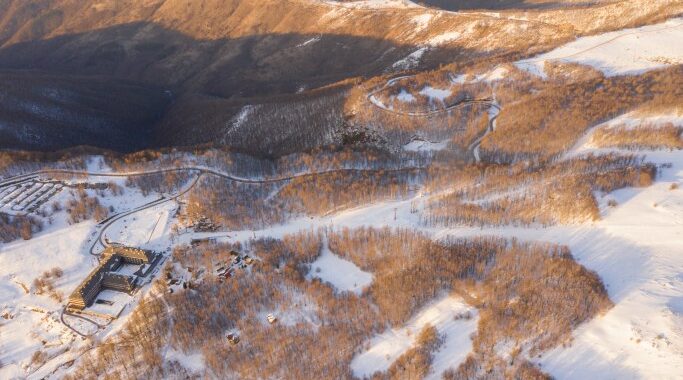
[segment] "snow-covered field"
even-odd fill
[[[518,61],[516,65],[520,68],[540,76],[545,76],[544,65],[546,61],[557,61],[578,63],[595,67],[608,76],[625,75],[632,75],[670,65],[683,64],[683,18],[676,18],[660,24],[616,31],[588,37],[583,37],[549,52],[527,60]]]
[[[121,219],[112,224],[107,230],[104,236],[111,242],[148,249],[161,250],[168,248],[169,220],[177,207],[176,203],[168,202],[158,206],[147,209]]]
[[[466,357],[472,346],[470,336],[476,329],[477,323],[476,310],[463,302],[459,297],[447,296],[425,307],[419,312],[402,328],[389,330],[373,338],[367,345],[367,349],[354,357],[351,366],[354,375],[360,377],[370,376],[377,371],[382,372],[387,370],[395,360],[413,346],[416,338],[426,325],[430,325],[436,328],[440,334],[444,336],[444,343],[435,354],[432,370],[429,378],[439,379],[441,374],[449,368],[456,368]],[[456,318],[456,316],[463,316],[467,314],[470,318]]]
[[[333,286],[339,291],[349,291],[358,294],[362,293],[363,289],[371,284],[372,280],[372,274],[361,270],[353,263],[340,257],[331,251],[327,245],[325,244],[320,255],[311,265],[311,271],[308,276],[311,278],[318,278],[325,282],[329,282]]]
[[[32,282],[44,272],[57,267],[63,270],[63,276],[55,281],[55,290],[66,297],[89,272],[96,263],[96,259],[87,253],[84,244],[94,226],[93,222],[84,222],[76,225],[65,227],[43,234],[28,241],[22,241],[0,246],[0,314],[7,314],[11,319],[0,319],[0,363],[0,378],[7,379],[25,377],[27,373],[37,369],[29,367],[31,355],[38,350],[44,350],[49,357],[61,354],[65,347],[80,345],[81,340],[58,321],[62,303],[52,298],[48,294],[36,295],[32,290]]]
[[[654,152],[647,155],[650,161],[675,164],[671,169],[664,169],[658,183],[645,189],[626,189],[617,191],[605,197],[617,201],[617,208],[604,207],[604,218],[594,226],[580,228],[563,238],[554,234],[538,233],[538,238],[562,241],[568,244],[581,264],[597,271],[605,282],[610,296],[616,305],[605,316],[592,320],[575,332],[575,341],[571,347],[554,349],[540,360],[544,370],[561,379],[585,379],[599,374],[605,378],[635,379],[640,378],[663,379],[683,379],[683,313],[681,302],[683,298],[683,203],[683,190],[670,188],[672,184],[683,184],[683,151],[670,152]]]

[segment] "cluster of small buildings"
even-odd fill
[[[242,255],[234,250],[229,252],[231,260],[227,262],[220,262],[216,264],[216,273],[218,277],[219,283],[226,279],[232,277],[234,272],[235,268],[243,269],[250,265],[254,263],[254,259],[247,255]]]
[[[98,295],[102,290],[107,289],[123,292],[130,294],[134,291],[140,278],[147,276],[160,260],[163,255],[150,251],[136,248],[117,245],[113,245],[106,248],[101,257],[100,264],[83,281],[68,298],[67,311],[81,311],[92,305]],[[139,266],[134,272],[120,270],[129,265]]]

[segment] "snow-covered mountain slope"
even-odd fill
[[[545,76],[544,67],[545,63],[555,61],[577,63],[592,66],[601,71],[607,76],[636,74],[670,65],[683,64],[683,46],[680,42],[683,37],[683,18],[675,18],[659,24],[627,29],[581,38],[537,57],[517,62],[518,67],[540,76]]]
[[[426,325],[435,327],[440,345],[428,354],[427,379],[440,379],[473,359],[473,347],[490,347],[497,368],[510,368],[528,360],[556,379],[683,379],[683,185],[682,114],[673,91],[642,98],[638,84],[595,101],[606,109],[623,100],[611,113],[577,110],[587,124],[571,136],[549,133],[566,146],[550,157],[533,154],[497,158],[480,150],[480,142],[513,123],[495,119],[507,107],[574,86],[586,95],[621,77],[652,71],[640,77],[665,87],[681,65],[683,18],[661,22],[661,9],[676,15],[681,3],[663,1],[586,4],[584,10],[551,6],[546,10],[505,9],[500,12],[445,12],[406,0],[320,1],[294,0],[276,18],[247,0],[227,11],[218,7],[214,14],[193,3],[176,9],[170,1],[132,3],[130,9],[107,9],[112,19],[53,21],[42,28],[2,29],[7,50],[0,48],[0,62],[28,63],[36,45],[46,58],[36,64],[64,63],[66,72],[86,67],[88,75],[134,76],[136,80],[213,94],[182,94],[171,116],[188,136],[199,134],[207,124],[216,125],[225,150],[146,152],[120,157],[113,154],[87,162],[84,167],[98,172],[96,163],[115,162],[103,172],[120,171],[120,178],[80,172],[77,185],[67,178],[56,200],[68,206],[41,209],[34,216],[47,225],[31,239],[0,243],[0,378],[61,378],[92,363],[81,359],[99,351],[96,346],[120,333],[142,298],[158,300],[150,315],[164,318],[158,377],[184,374],[211,377],[218,363],[241,377],[252,369],[219,357],[254,349],[257,338],[269,351],[269,366],[310,342],[323,342],[317,332],[348,328],[348,337],[321,344],[320,351],[339,356],[343,373],[361,378],[388,371],[405,353],[417,348],[417,336]],[[565,335],[537,350],[527,341],[491,340],[475,345],[492,306],[480,296],[496,297],[501,288],[489,287],[476,294],[446,287],[409,295],[421,285],[387,280],[396,268],[436,278],[438,244],[483,236],[567,245],[577,263],[559,253],[582,272],[587,267],[606,306],[564,329]],[[155,288],[147,283],[134,296],[106,293],[122,312],[113,323],[100,325],[62,315],[64,299],[96,264],[101,240],[157,250],[173,262],[157,273]],[[366,227],[420,233],[365,252],[340,244],[331,250],[325,234],[344,233]],[[552,201],[562,196],[558,183],[569,193],[569,208],[588,198],[595,218],[559,225],[534,219],[542,212],[562,212]],[[214,347],[177,351],[176,340],[198,341],[185,331],[203,311],[170,306],[189,304],[204,296],[210,338],[221,341]],[[627,147],[597,143],[599,133],[645,131],[656,137],[666,126],[675,141],[659,151],[637,140]],[[67,223],[79,191],[97,200],[113,219]],[[512,203],[540,199],[539,211],[529,207],[530,223],[494,217]],[[450,224],[428,221],[434,207],[455,214],[442,199],[459,196],[457,205],[471,214]],[[292,144],[279,152],[298,153],[281,160],[252,160],[245,152],[280,156],[269,146],[228,145],[246,136],[257,143]],[[364,145],[365,134],[386,128],[401,136],[395,149]],[[576,77],[545,75],[545,63],[576,63],[600,70],[587,69]],[[399,318],[382,320],[380,296],[398,304],[399,289],[407,306]],[[0,166],[26,172],[47,162],[10,154]],[[414,70],[443,59],[453,64],[438,71],[385,74],[367,81],[358,77],[404,69]],[[639,160],[601,161],[595,157],[604,153],[635,154],[654,164],[641,171]],[[220,297],[248,311],[236,317],[208,309]],[[529,108],[529,118],[572,102],[571,97]],[[469,122],[465,135],[428,138],[425,131],[432,127],[456,131]],[[517,133],[521,146],[550,119],[539,118],[538,124]],[[400,257],[396,251],[419,238],[431,243]],[[519,59],[567,42],[570,36],[596,33],[532,58]],[[598,192],[581,180],[587,171],[610,193]],[[496,312],[514,312],[517,299],[505,297]],[[453,100],[456,89],[476,85],[484,89]],[[618,25],[642,25],[653,17],[659,24],[608,32]],[[79,2],[57,1],[67,14],[81,8]],[[314,145],[296,145],[314,132],[324,136]],[[327,197],[335,193],[370,195],[364,200]],[[456,286],[477,289],[479,279],[474,275]],[[0,90],[0,108],[18,103]],[[350,127],[350,115],[377,117]],[[354,80],[309,92],[308,88],[350,78]],[[480,113],[459,105],[476,102],[487,106]],[[464,271],[484,271],[489,262],[478,261]],[[215,218],[223,222],[204,228],[193,222]],[[224,338],[244,332],[242,345]],[[333,145],[337,136],[344,143],[321,152],[315,147]],[[226,213],[201,216],[209,206]],[[0,9],[16,11],[21,5],[13,1]],[[319,356],[308,369],[329,364]],[[425,106],[425,111],[402,111],[402,107]],[[11,128],[0,119],[0,137]],[[100,16],[101,3],[86,10]],[[562,21],[583,11],[585,19]],[[526,73],[498,59],[499,53]],[[342,320],[364,322],[363,330]],[[332,108],[339,111],[332,116],[317,112]],[[486,376],[482,365],[471,377]],[[52,110],[29,106],[39,115]],[[374,234],[358,238],[362,247]],[[293,332],[302,340],[281,338]],[[195,262],[182,262],[187,251]],[[312,72],[322,77],[306,83]],[[144,46],[163,53],[149,55]],[[232,16],[245,23],[231,25]],[[534,297],[546,300],[534,287]]]
[[[575,340],[569,348],[556,348],[539,360],[543,369],[560,379],[584,379],[590,377],[632,379],[647,378],[683,379],[683,312],[681,301],[683,297],[683,257],[681,249],[683,242],[683,192],[670,185],[683,183],[683,154],[677,152],[668,154],[652,154],[647,157],[663,162],[673,161],[675,165],[670,169],[664,170],[660,182],[644,190],[623,189],[607,197],[616,201],[619,206],[605,211],[606,217],[589,232],[588,227],[577,233],[568,242],[582,264],[597,271],[606,282],[611,297],[617,305],[604,316],[589,322],[575,332]]]
[[[434,68],[475,57],[526,56],[553,48],[574,37],[666,20],[683,11],[683,3],[673,0],[580,3],[581,7],[563,6],[577,1],[553,2],[552,7],[503,9],[498,12],[452,12],[420,5],[407,0],[340,1],[298,0],[214,0],[208,3],[155,0],[114,2],[60,0],[12,1],[0,4],[0,69],[43,71],[76,83],[80,77],[97,77],[116,85],[128,80],[149,93],[144,100],[127,103],[136,93],[113,91],[121,101],[112,100],[97,108],[88,129],[74,113],[91,111],[92,99],[110,99],[112,93],[101,89],[88,100],[77,98],[69,102],[39,102],[34,95],[20,100],[32,107],[32,113],[8,107],[0,117],[0,146],[5,141],[31,149],[56,149],[84,144],[123,151],[128,147],[120,135],[135,134],[135,149],[165,146],[183,146],[220,141],[231,121],[244,105],[272,104],[272,96],[289,106],[282,98],[306,98],[311,91],[340,82],[405,70]],[[233,149],[266,155],[276,152],[281,140],[258,150],[240,139],[228,139],[234,142]],[[336,130],[337,119],[324,123],[325,131]],[[331,143],[327,140],[299,148],[306,150]],[[147,107],[139,108],[151,99],[154,92],[161,97]],[[121,104],[137,111],[122,113]],[[254,113],[254,120],[267,110],[263,108]],[[314,116],[306,114],[299,118],[309,120]]]
[[[673,183],[683,187],[683,152],[649,152],[647,159],[661,163],[673,163],[673,167],[664,169],[656,184],[644,189],[624,189],[601,198],[604,219],[592,225],[536,229],[514,228],[463,228],[428,230],[435,237],[454,236],[501,235],[529,240],[555,242],[568,245],[579,263],[597,272],[605,283],[615,307],[605,315],[592,320],[575,332],[574,342],[568,347],[559,347],[537,359],[543,370],[560,379],[613,378],[636,379],[683,378],[683,266],[683,189],[672,189]],[[410,201],[375,205],[362,209],[345,212],[330,219],[328,223],[338,226],[391,226],[416,227],[408,209]],[[608,206],[608,199],[618,203],[615,207]],[[394,209],[398,210],[398,220],[393,220]]]

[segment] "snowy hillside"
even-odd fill
[[[518,67],[537,75],[544,76],[544,63],[551,61],[572,62],[592,66],[603,72],[608,76],[636,74],[670,65],[682,65],[683,48],[680,42],[683,37],[683,19],[677,18],[660,24],[646,26],[632,29],[628,29],[587,37],[580,38],[573,42],[536,57],[516,63]]]

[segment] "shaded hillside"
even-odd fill
[[[243,152],[262,157],[277,157],[292,153],[309,151],[317,147],[342,143],[345,122],[344,106],[347,86],[334,86],[330,88],[289,96],[273,97],[268,99],[230,100],[224,98],[195,95],[184,96],[176,100],[155,128],[155,143],[159,146],[210,144],[227,147],[234,151]]]
[[[594,32],[596,28],[613,28],[665,18],[683,10],[683,4],[669,0],[650,1],[648,7],[638,7],[634,4],[588,6],[596,2],[585,3],[578,18],[567,4],[578,4],[576,0],[555,1],[558,7],[525,15],[460,14],[419,7],[376,9],[347,7],[313,0],[209,0],[205,1],[165,0],[100,2],[77,0],[11,0],[3,2],[0,20],[0,67],[17,69],[32,68],[75,74],[105,75],[223,97],[265,95],[296,92],[354,76],[371,76],[386,70],[431,68],[472,56],[526,55],[549,49],[578,35]],[[549,0],[468,1],[459,4],[547,4]],[[418,49],[423,49],[411,67],[393,65]],[[612,22],[595,24],[592,20],[603,20],[608,14]]]
[[[339,35],[264,34],[231,39],[197,40],[155,24],[133,23],[89,32],[14,44],[0,50],[0,67],[15,69],[36,69],[66,74],[97,75],[136,81],[142,83],[169,87],[176,91],[198,92],[227,98],[259,96],[298,92],[332,83],[349,77],[380,74],[387,68],[416,49],[413,45],[397,45],[387,40]],[[451,56],[457,56],[460,49],[449,50]]]
[[[149,127],[158,121],[170,100],[170,95],[162,89],[145,87],[120,81],[98,78],[87,78],[60,76],[28,71],[17,72],[0,70],[0,149],[24,149],[53,150],[81,145],[90,145],[123,151],[133,151],[150,145],[152,137]]]

